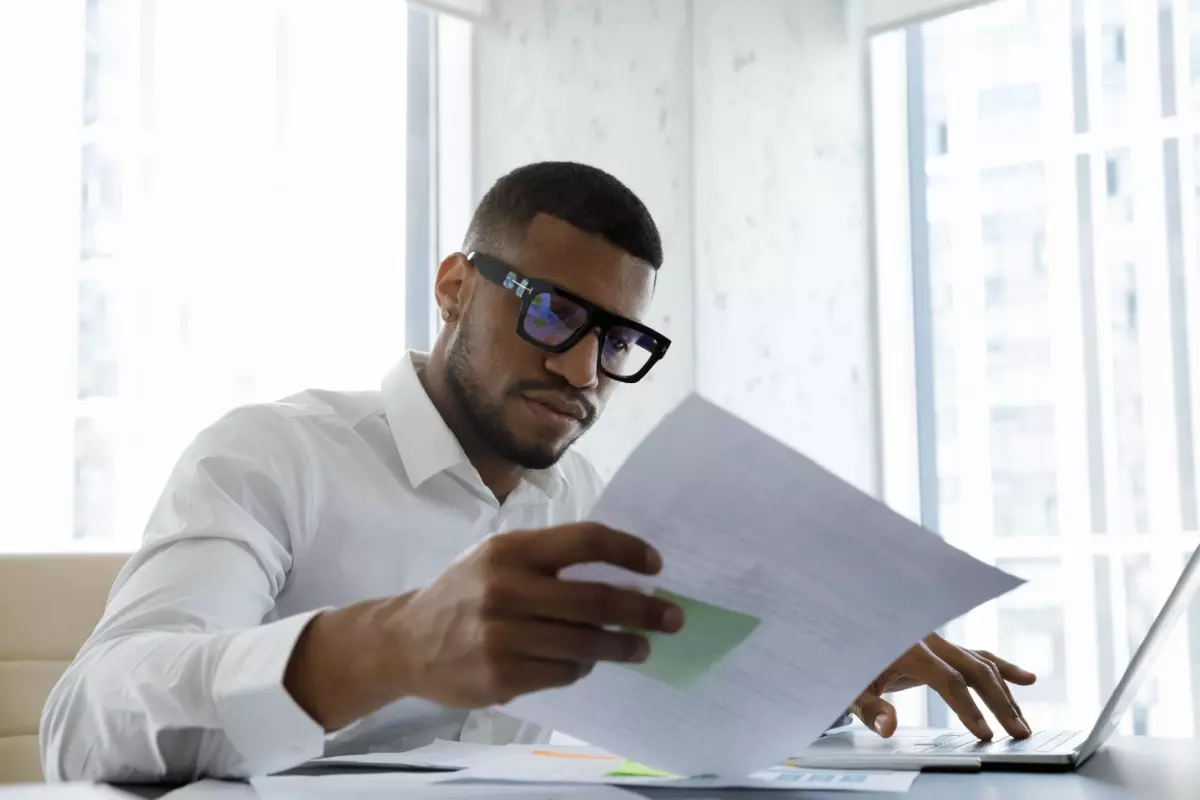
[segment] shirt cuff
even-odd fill
[[[325,738],[324,729],[296,703],[284,686],[284,674],[298,639],[311,620],[324,609],[319,609],[239,632],[233,636],[218,662],[213,684],[213,701],[224,732],[235,750],[242,756],[247,776],[263,775],[290,768],[323,755]]]

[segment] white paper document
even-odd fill
[[[344,767],[359,769],[399,770],[416,768],[453,770],[476,766],[482,761],[499,756],[503,748],[490,744],[442,740],[438,739],[428,745],[401,752],[379,752],[325,757],[312,760],[303,766],[324,769]]]
[[[466,770],[441,777],[438,781],[444,784],[486,782],[492,785],[507,783],[535,784],[550,783],[587,785],[596,784],[644,788],[681,789],[719,789],[742,788],[773,790],[817,789],[828,791],[906,792],[920,773],[915,771],[808,769],[780,766],[740,778],[705,776],[686,778],[661,773],[594,747],[562,747],[509,745],[501,756]]]
[[[345,774],[319,777],[277,776],[254,779],[251,784],[258,800],[331,800],[346,797],[371,798],[396,798],[431,800],[459,800],[463,798],[519,798],[523,800],[636,800],[636,796],[616,787],[601,785],[555,785],[446,783],[423,779],[411,780],[413,774],[380,772],[372,774],[349,775]]]
[[[584,565],[564,572],[564,577],[605,581],[665,594],[684,607],[686,627],[674,636],[650,635],[651,656],[643,666],[601,664],[578,685],[519,697],[504,710],[651,766],[689,777],[706,773],[740,779],[796,755],[840,716],[860,691],[900,654],[932,630],[1019,584],[1019,580],[963,553],[819,467],[815,463],[695,395],[670,414],[617,472],[593,512],[594,519],[645,538],[662,552],[665,566],[659,577],[647,578],[602,565]]]

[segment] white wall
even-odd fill
[[[866,145],[865,57],[847,29],[840,0],[746,0],[695,3],[696,102],[694,107],[696,216],[694,232],[698,390],[868,491],[878,487],[871,280],[868,244],[868,193]]]
[[[518,164],[541,158],[573,158],[610,170],[643,198],[662,229],[666,254],[653,320],[675,339],[671,352],[646,383],[620,390],[604,421],[580,445],[606,474],[612,471],[660,417],[694,388],[870,491],[878,487],[867,216],[863,56],[846,23],[840,0],[711,0],[605,3],[595,0],[504,0],[476,30],[476,193]]]
[[[491,18],[476,28],[476,197],[503,174],[530,160],[567,159],[585,162],[614,173],[645,202],[660,228],[666,255],[649,324],[673,338],[671,351],[646,379],[632,387],[619,387],[605,416],[579,445],[605,475],[610,474],[657,421],[695,386],[692,327],[690,104],[690,65],[688,3],[683,0],[607,3],[600,0],[508,0],[492,4]]]

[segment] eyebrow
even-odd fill
[[[526,267],[515,264],[506,259],[480,251],[475,251],[467,254],[468,260],[473,256],[509,271],[521,279],[546,285],[561,293],[586,303],[612,316],[625,321],[654,330],[648,323],[629,315],[621,313],[588,297],[583,293],[561,285],[557,281],[531,273]],[[520,293],[509,291],[520,299]],[[656,330],[657,335],[663,335]]]

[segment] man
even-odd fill
[[[148,523],[143,544],[117,580],[104,619],[48,699],[42,725],[43,761],[50,779],[150,780],[263,774],[331,753],[414,747],[439,737],[494,741],[544,741],[548,733],[489,709],[520,694],[579,681],[599,661],[638,662],[647,656],[647,641],[621,627],[672,633],[686,623],[679,608],[661,600],[606,585],[559,581],[560,568],[598,560],[650,575],[661,567],[659,554],[631,534],[581,522],[601,489],[597,474],[569,446],[594,422],[617,383],[638,381],[667,353],[668,339],[643,324],[662,257],[659,233],[643,204],[611,175],[576,163],[541,163],[515,170],[490,189],[474,215],[463,250],[440,263],[434,291],[445,325],[428,357],[409,353],[375,393],[307,392],[280,403],[240,408],[202,433],[182,457]],[[1030,683],[1033,676],[987,653],[964,650],[933,636],[907,653],[860,697],[852,710],[886,736],[895,728],[895,711],[880,697],[884,692],[929,683],[977,735],[992,735],[967,687],[974,689],[1014,737],[1029,734],[1005,682]]]

